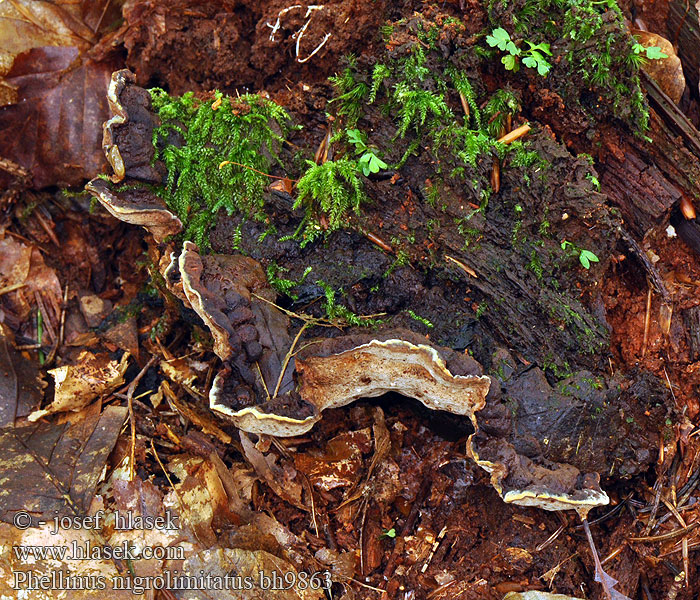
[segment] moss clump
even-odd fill
[[[168,170],[167,181],[161,192],[168,206],[178,215],[185,225],[184,238],[195,241],[203,250],[209,247],[208,230],[215,224],[219,210],[223,208],[230,213],[239,212],[250,218],[261,220],[265,219],[263,191],[268,179],[265,175],[274,163],[279,163],[278,152],[289,126],[289,117],[285,110],[273,102],[256,95],[245,95],[238,98],[227,98],[215,91],[211,100],[200,100],[190,92],[177,99],[158,88],[150,90],[154,108],[163,122],[154,132],[154,145],[157,150],[156,158],[164,161]]]
[[[307,161],[309,167],[297,184],[298,195],[293,208],[305,208],[305,215],[294,237],[300,237],[302,247],[318,238],[325,231],[329,233],[348,225],[347,219],[349,211],[359,214],[361,204],[366,198],[360,178],[357,161],[342,158],[317,165],[311,161]]]
[[[550,84],[570,103],[581,106],[589,115],[601,120],[610,114],[629,123],[633,130],[640,133],[647,129],[649,116],[638,75],[639,68],[642,61],[634,39],[627,30],[622,13],[614,0],[517,0],[508,3],[490,2],[489,17],[493,25],[501,26],[508,30],[517,45],[532,39],[549,43],[554,51],[554,57],[551,61],[555,66],[549,78]]]

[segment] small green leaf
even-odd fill
[[[364,146],[364,141],[363,141],[361,132],[357,129],[351,129],[347,130],[347,134],[348,140],[352,143],[356,145],[360,145]]]
[[[388,165],[374,154],[371,154],[369,161],[369,168],[372,173],[377,173],[381,170],[387,168]]]
[[[659,59],[668,58],[668,55],[663,52],[659,47],[656,46],[646,47],[646,55],[648,59],[657,60]]]
[[[512,71],[517,72],[518,68],[517,67],[516,58],[511,55],[507,55],[502,57],[501,61],[504,65],[506,69]]]
[[[385,529],[379,537],[381,538],[379,539],[386,538],[390,538],[394,539],[396,536],[396,532],[395,528],[392,528],[387,530]]]
[[[486,38],[487,43],[492,47],[498,47],[500,50],[505,51],[509,42],[512,43],[509,33],[503,28],[500,27],[493,30]]]
[[[526,42],[529,46],[528,52],[533,53],[539,51],[544,53],[550,56],[553,54],[550,49],[550,45],[547,43],[534,44],[526,40]]]
[[[598,257],[592,252],[584,249],[580,252],[579,259],[582,265],[585,269],[589,269],[591,262],[599,262]]]
[[[536,68],[537,66],[537,60],[534,56],[530,55],[523,58],[523,64],[528,67],[532,68]]]

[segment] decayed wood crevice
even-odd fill
[[[614,205],[620,209],[626,228],[640,240],[652,229],[667,223],[675,206],[684,198],[694,199],[698,196],[697,186],[700,181],[700,159],[685,146],[684,137],[673,132],[655,110],[651,109],[650,131],[646,134],[652,139],[651,143],[633,136],[608,139],[607,144],[611,151],[607,152],[599,169],[602,188]],[[698,132],[692,128],[692,132],[697,136]]]
[[[678,49],[678,53],[683,63],[685,76],[689,84],[697,91],[700,78],[700,17],[698,8],[700,2],[692,2],[688,0],[672,0],[669,4],[667,27],[669,39]]]

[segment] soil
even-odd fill
[[[604,104],[581,93],[576,102],[563,98],[565,85],[584,87],[581,73],[569,73],[558,62],[545,86],[534,72],[521,77],[505,72],[498,60],[480,64],[472,53],[477,34],[489,26],[488,3],[504,23],[511,23],[515,4],[457,0],[433,4],[418,1],[336,0],[309,10],[281,1],[217,0],[212,2],[127,0],[123,25],[113,36],[140,87],[161,87],[173,94],[219,90],[229,94],[263,91],[285,108],[302,128],[292,133],[280,157],[285,165],[299,165],[297,154],[310,159],[339,117],[330,101],[335,92],[327,78],[343,69],[343,57],[354,53],[363,67],[400,54],[415,40],[415,23],[438,25],[440,35],[426,65],[437,70],[448,60],[479,73],[482,97],[506,85],[521,97],[522,109],[513,126],[529,121],[528,146],[548,162],[546,178],[525,179],[527,168],[500,162],[500,183],[484,212],[468,222],[474,239],[465,243],[464,222],[482,202],[481,187],[446,180],[440,188],[440,206],[427,201],[442,157],[424,145],[399,169],[370,176],[365,187],[370,200],[344,229],[305,247],[280,237],[293,234],[303,217],[290,193],[267,189],[266,211],[277,233],[264,236],[269,224],[222,213],[209,238],[213,253],[230,254],[236,236],[240,251],[266,267],[275,263],[289,279],[300,280],[309,265],[314,275],[277,301],[286,309],[322,318],[326,281],[354,314],[383,315],[386,326],[411,329],[436,344],[471,355],[494,380],[490,408],[484,412],[484,429],[508,440],[522,455],[570,464],[583,472],[598,472],[613,502],[590,513],[593,534],[606,571],[620,582],[617,589],[631,598],[664,598],[683,563],[676,539],[630,541],[650,536],[645,526],[657,489],[669,498],[687,488],[686,525],[699,519],[697,500],[698,419],[700,412],[700,322],[695,325],[700,269],[698,249],[667,228],[678,207],[662,211],[657,223],[640,233],[613,197],[602,176],[600,190],[591,182],[597,173],[581,153],[591,154],[604,174],[608,161],[625,159],[626,145],[643,144]],[[392,394],[329,411],[309,434],[272,448],[269,460],[310,478],[333,463],[328,443],[351,432],[359,438],[385,418],[392,450],[371,477],[363,501],[345,504],[344,488],[314,487],[314,516],[322,525],[312,533],[310,515],[260,480],[255,485],[253,509],[269,513],[308,543],[300,552],[307,558],[325,547],[357,556],[352,581],[334,585],[333,598],[499,599],[509,591],[549,590],[595,600],[605,598],[583,528],[573,512],[550,512],[503,503],[488,477],[467,455],[466,438],[474,431],[466,419],[429,410],[411,399]],[[47,209],[60,253],[45,251],[55,243],[37,218],[23,218],[21,208],[35,199],[26,191],[12,216],[12,230],[38,244],[63,285],[74,291],[66,311],[66,339],[59,358],[70,363],[85,344],[117,354],[128,347],[140,362],[126,373],[133,378],[153,354],[196,355],[206,367],[197,381],[209,385],[217,361],[201,320],[154,284],[163,250],[138,227],[126,226],[100,210],[90,214],[87,199],[71,200],[57,193]],[[385,153],[386,163],[397,163],[408,147],[377,106],[369,106],[358,124]],[[664,332],[662,311],[667,302],[652,285],[647,266],[623,242],[621,230],[631,230],[672,298],[671,328]],[[665,33],[666,2],[621,2],[628,19],[641,18],[650,30]],[[139,434],[168,441],[163,424],[187,438],[187,429],[171,412],[158,423],[136,406]],[[5,298],[1,315],[21,345],[34,340],[36,324]],[[79,313],[79,296],[90,293],[115,307],[95,328]],[[690,585],[678,591],[678,600],[700,597],[698,537],[690,538]],[[583,270],[577,256],[561,258],[564,239],[592,252],[601,260]],[[357,465],[349,476],[355,483],[370,471],[371,454],[359,445]],[[476,164],[475,177],[491,182],[495,160],[490,156]],[[216,445],[227,462],[241,459],[240,445]],[[135,394],[155,388],[160,376],[149,370]],[[105,336],[118,322],[130,321],[130,335]],[[306,335],[334,337],[342,331],[312,326]],[[379,30],[387,21],[396,25],[389,43]],[[142,474],[158,471],[143,451]],[[652,535],[664,534],[678,523],[669,518]],[[447,100],[459,115],[460,99],[455,93]],[[166,331],[162,339],[148,337],[156,325]],[[149,143],[149,129],[136,145]],[[553,233],[542,234],[545,219]]]

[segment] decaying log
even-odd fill
[[[687,331],[690,350],[691,355],[689,360],[694,361],[700,360],[700,306],[695,306],[681,312],[684,324]]]
[[[639,137],[629,136],[607,144],[612,151],[606,154],[603,163],[599,169],[602,187],[613,203],[620,209],[627,229],[640,239],[653,228],[668,223],[673,208],[684,198],[693,200],[699,197],[698,186],[700,179],[700,134],[690,122],[650,78],[643,77],[652,107],[650,111],[650,130],[646,133],[652,141],[648,142]]]
[[[676,46],[684,67],[685,78],[697,94],[700,77],[700,17],[698,9],[700,2],[692,2],[688,0],[674,0],[669,3],[668,22],[667,26],[669,40]]]

